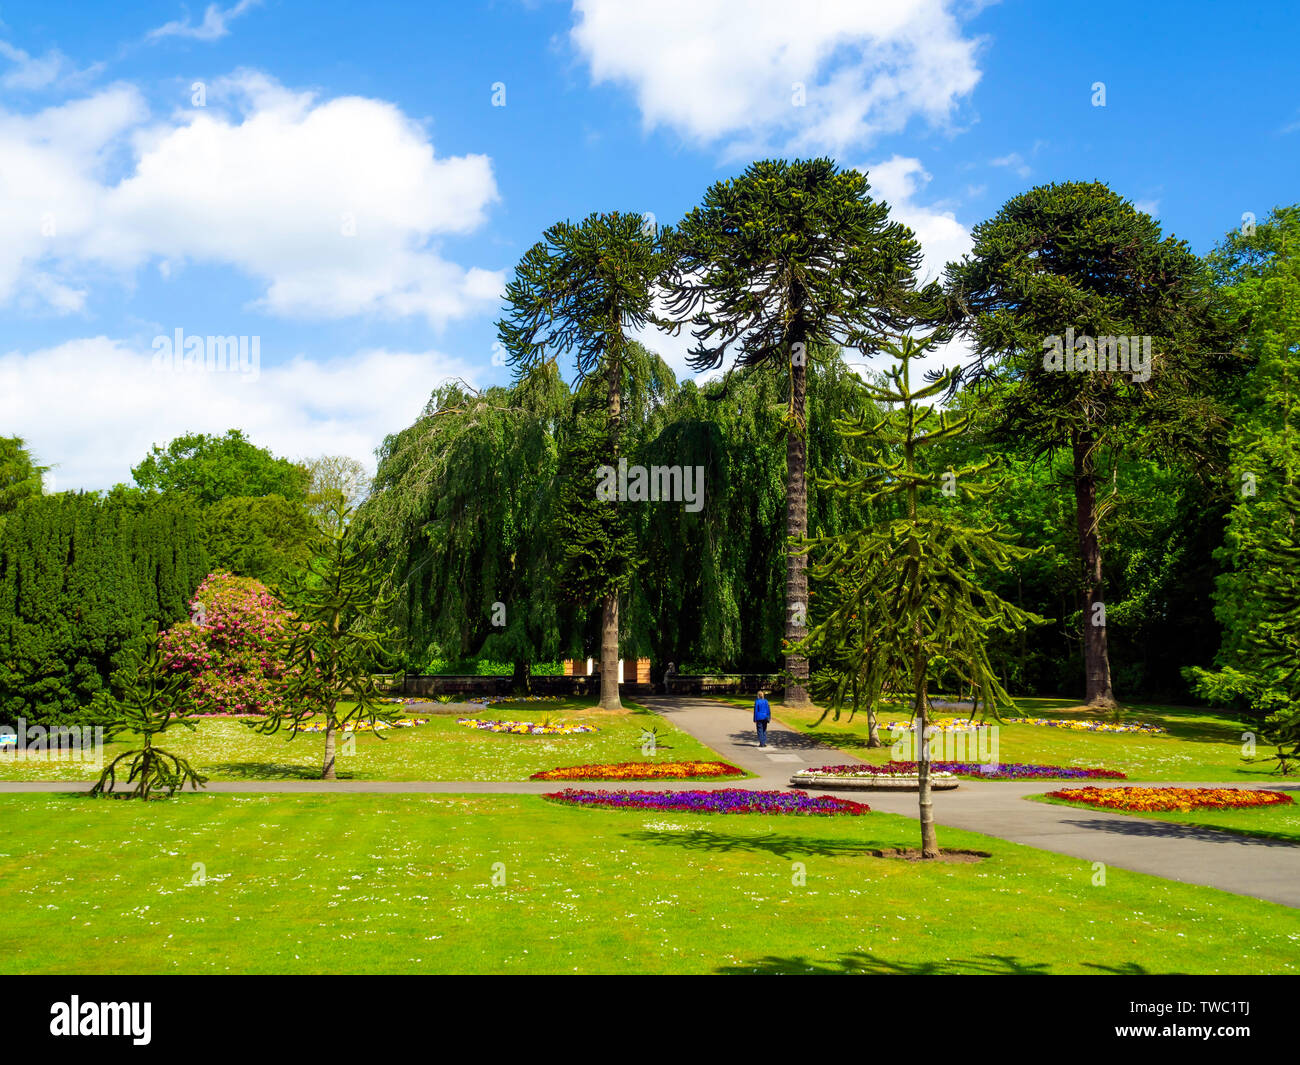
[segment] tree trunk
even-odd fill
[[[1076,505],[1076,521],[1083,572],[1083,637],[1085,668],[1085,700],[1088,706],[1111,709],[1117,705],[1112,691],[1104,613],[1103,575],[1100,543],[1096,517],[1096,477],[1092,438],[1086,434],[1074,433],[1072,437],[1073,471]]]
[[[927,680],[924,653],[919,637],[920,622],[917,626],[918,640],[913,658],[916,698],[913,717],[915,730],[914,739],[917,745],[919,818],[921,833],[923,859],[939,858],[939,852],[934,822],[930,785],[930,753],[927,733],[929,725],[927,707]]]
[[[787,434],[786,535],[799,541],[807,534],[807,505],[806,456],[807,440],[805,421],[807,372],[806,354],[797,362],[791,357],[791,408],[795,419]],[[789,644],[802,640],[807,632],[808,589],[807,556],[799,552],[797,547],[787,546],[787,561],[785,637]],[[786,654],[784,659],[787,676],[783,703],[790,706],[806,706],[810,701],[807,689],[809,661],[803,655]]]
[[[602,613],[601,675],[600,708],[607,710],[618,710],[622,708],[619,690],[619,607],[617,591],[612,591],[605,597]],[[608,415],[612,445],[612,464],[617,468],[621,417],[621,367],[617,360],[611,359],[608,375]],[[615,499],[614,506],[624,506],[624,501]]]
[[[336,780],[335,757],[335,728],[332,722],[327,723],[325,735],[325,749],[324,764],[322,780]]]
[[[600,708],[610,710],[618,710],[622,708],[619,690],[619,607],[617,593],[612,593],[604,599],[602,615],[602,645],[600,667],[601,679]]]
[[[512,691],[530,694],[531,690],[531,663],[527,661],[515,660],[511,685]]]

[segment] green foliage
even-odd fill
[[[176,438],[165,448],[155,445],[148,456],[132,470],[133,479],[142,490],[169,493],[183,493],[201,505],[208,506],[228,497],[278,495],[292,501],[304,501],[310,482],[308,471],[299,464],[272,455],[270,451],[253,445],[240,429],[230,429],[224,436],[189,434]]]
[[[105,500],[92,494],[65,493],[32,499],[10,515],[0,533],[0,719],[64,725],[101,693],[114,694],[112,675],[127,664],[129,648],[149,626],[165,627],[186,615],[188,598],[208,570],[197,509],[183,499],[121,495]]]
[[[323,725],[326,737],[323,779],[335,779],[334,733],[349,722],[389,722],[399,715],[378,687],[375,677],[393,658],[393,633],[383,620],[392,602],[382,591],[383,575],[350,521],[351,511],[338,501],[331,508],[333,523],[320,533],[311,563],[295,582],[289,594],[298,619],[287,626],[285,703],[272,705],[264,721],[248,723],[258,732],[273,733],[288,725],[291,738],[309,724]]]
[[[3,526],[4,517],[25,500],[38,497],[42,494],[42,477],[49,467],[39,466],[34,462],[21,437],[0,437],[0,526]]]
[[[830,707],[837,715],[848,693],[871,709],[886,691],[914,693],[918,716],[925,717],[927,684],[952,674],[986,711],[1013,704],[987,654],[990,635],[1045,622],[977,583],[980,570],[1006,571],[1034,554],[1012,543],[1006,529],[969,524],[961,506],[994,491],[997,485],[981,478],[994,464],[990,461],[944,469],[920,461],[926,450],[960,436],[970,424],[970,415],[953,415],[922,403],[948,390],[957,371],[942,372],[931,384],[915,390],[910,385],[911,362],[931,344],[905,338],[886,347],[899,360],[883,385],[862,381],[861,388],[888,412],[874,420],[841,420],[837,424],[844,436],[874,444],[878,452],[855,462],[847,475],[821,479],[824,487],[861,497],[868,504],[902,503],[902,511],[859,528],[809,541],[808,549],[815,553],[812,575],[829,602],[804,642],[803,651],[816,657],[830,683]]]
[[[570,408],[569,393],[554,367],[543,367],[522,377],[512,388],[492,388],[480,395],[457,383],[436,389],[419,421],[384,441],[373,491],[357,516],[358,531],[389,565],[390,585],[395,591],[395,622],[405,631],[417,671],[430,658],[463,658],[480,654],[524,662],[551,660],[558,652],[564,612],[557,598],[555,576],[559,547],[554,536],[554,480],[558,459],[557,426]],[[492,624],[502,619],[495,603],[503,604],[505,626]]]
[[[1214,591],[1215,611],[1224,631],[1215,673],[1195,668],[1188,671],[1202,697],[1259,715],[1285,713],[1295,698],[1284,668],[1260,656],[1261,641],[1278,631],[1274,594],[1286,586],[1287,575],[1279,570],[1279,559],[1285,557],[1284,545],[1293,538],[1297,513],[1292,489],[1300,480],[1300,207],[1278,208],[1250,234],[1231,233],[1209,259],[1222,290],[1226,310],[1252,372],[1242,381],[1236,403],[1228,478],[1232,501],[1222,545],[1215,553],[1222,566]]]
[[[292,502],[277,494],[261,496],[230,496],[220,499],[207,508],[204,518],[204,528],[207,551],[212,565],[278,588],[307,563],[310,556],[310,547],[316,528],[313,518],[300,502]]]
[[[162,658],[159,634],[155,631],[144,638],[145,650],[131,649],[120,679],[121,695],[117,698],[100,691],[87,717],[105,728],[105,739],[110,742],[126,735],[139,739],[142,746],[119,754],[109,761],[90,793],[97,796],[113,793],[120,766],[126,762],[127,784],[135,784],[132,796],[147,800],[156,789],[165,789],[169,797],[188,783],[195,790],[208,779],[199,774],[184,757],[154,746],[154,737],[163,735],[173,723],[194,731],[195,722],[187,718],[185,692],[190,677],[171,670]]]
[[[670,254],[668,313],[674,323],[690,323],[696,342],[691,363],[697,370],[720,367],[730,354],[740,366],[790,366],[792,343],[828,342],[873,351],[886,331],[908,325],[919,306],[911,280],[921,261],[921,248],[906,225],[889,221],[887,204],[870,198],[868,176],[856,169],[840,170],[829,158],[796,161],[766,160],[752,163],[740,178],[717,182],[708,189],[702,203],[662,238]]]

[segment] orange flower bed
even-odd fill
[[[676,762],[632,762],[582,765],[558,768],[533,774],[531,779],[544,780],[670,780],[696,778],[724,777],[743,775],[743,770],[723,762],[680,761]]]
[[[1048,793],[1049,797],[1110,809],[1154,812],[1187,811],[1198,809],[1231,809],[1291,803],[1293,798],[1287,793],[1260,789],[1231,788],[1135,787],[1089,787],[1063,789]]]

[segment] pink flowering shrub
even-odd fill
[[[220,572],[206,576],[190,602],[191,620],[177,624],[165,633],[160,644],[163,659],[169,668],[193,676],[186,697],[194,714],[262,714],[280,707],[284,697],[284,679],[287,668],[282,643],[293,616],[289,609],[258,580]]]

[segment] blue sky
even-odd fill
[[[595,210],[627,209],[671,223],[713,182],[760,156],[826,154],[867,171],[876,190],[921,237],[931,270],[967,249],[970,229],[1020,190],[1053,180],[1102,179],[1203,253],[1249,213],[1300,200],[1300,77],[1294,60],[1300,17],[1292,3],[903,3],[668,0],[652,5],[601,0],[406,5],[233,0],[217,5],[0,4],[0,435],[22,435],[53,470],[52,488],[103,488],[128,476],[150,445],[184,432],[244,427],[256,441],[293,458],[344,452],[369,463],[381,437],[410,423],[437,382],[458,375],[481,387],[508,376],[491,358],[501,283],[548,224]],[[257,373],[185,374],[158,367],[155,339],[183,335],[257,337]],[[684,342],[647,337],[684,374]]]

